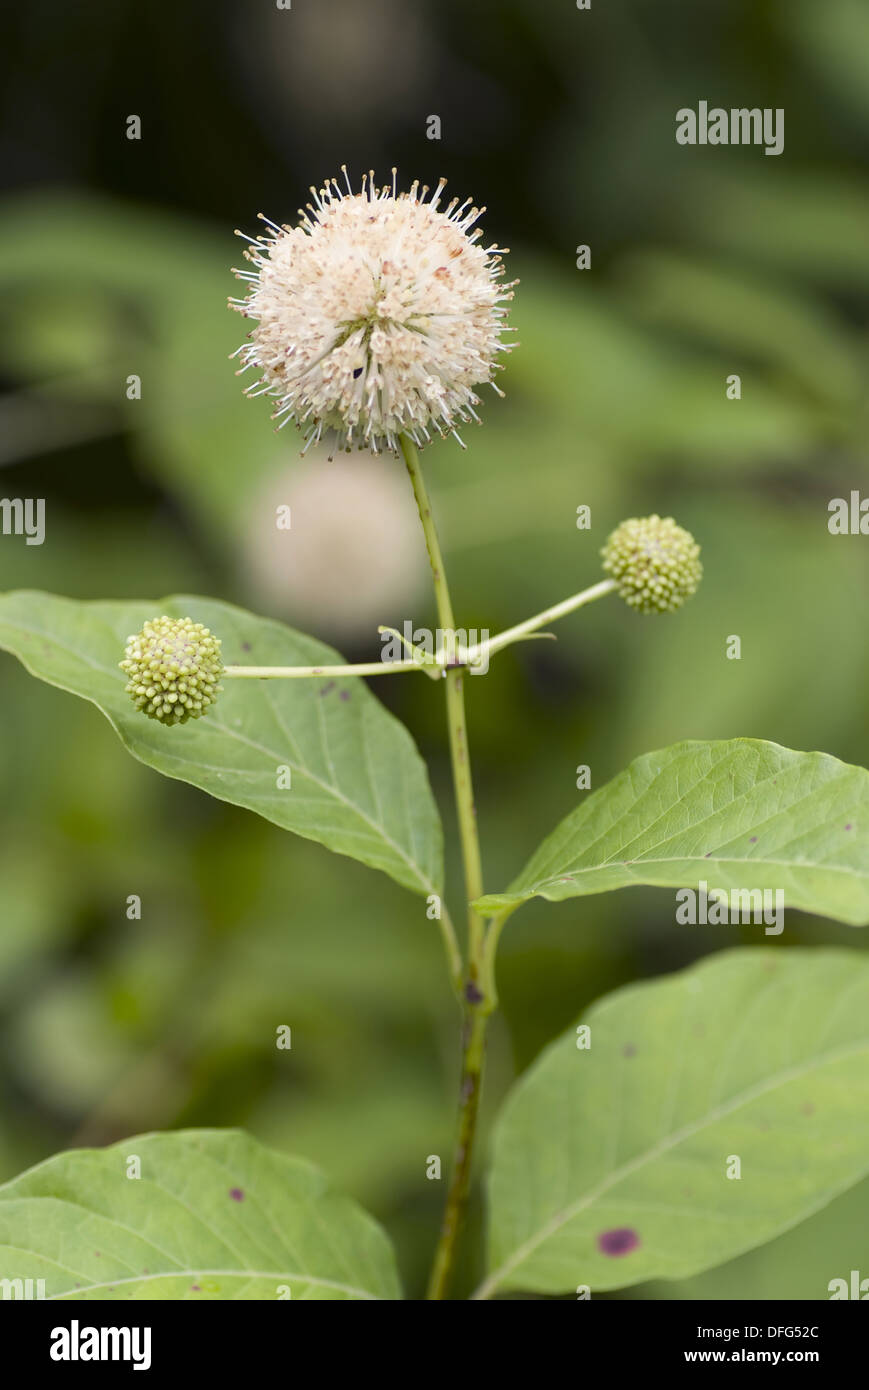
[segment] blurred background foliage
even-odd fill
[[[291,10],[229,0],[93,0],[75,7],[34,0],[5,15],[0,232],[0,491],[47,500],[46,544],[0,536],[0,587],[39,587],[78,597],[158,597],[179,589],[222,596],[339,643],[350,660],[375,657],[377,622],[431,624],[434,611],[400,464],[300,458],[298,436],[272,432],[265,402],[245,402],[227,357],[242,337],[225,304],[241,249],[231,229],[254,230],[256,212],[291,220],[308,184],[347,166],[449,183],[489,205],[484,224],[521,280],[513,318],[522,347],[508,359],[506,402],[486,399],[485,426],[425,457],[462,623],[495,631],[596,580],[603,539],[626,514],[672,513],[701,540],[707,578],[679,617],[645,621],[611,599],[559,625],[557,642],[515,647],[467,688],[488,889],[501,889],[542,837],[576,802],[576,766],[589,763],[596,788],[638,754],[686,737],[754,736],[867,762],[866,538],[829,536],[827,502],[866,487],[866,386],[869,319],[869,16],[861,0],[611,0],[580,14],[568,0],[293,0]],[[457,1068],[457,1020],[434,933],[417,902],[384,879],[133,763],[94,709],[35,682],[5,656],[0,662],[0,1179],[66,1145],[100,1143],[152,1127],[243,1124],[265,1141],[314,1159],[385,1222],[398,1243],[408,1291],[419,1294],[443,1189],[423,1177],[427,1154],[449,1154]],[[634,978],[661,974],[735,941],[758,942],[758,928],[676,928],[671,894],[637,891],[523,910],[504,933],[486,1103],[489,1118],[514,1076],[596,996]],[[771,1245],[699,1280],[631,1290],[639,1297],[825,1297],[828,1280],[868,1266],[869,1183]],[[674,111],[698,103],[785,108],[785,152],[676,146]],[[374,688],[415,733],[453,832],[442,704],[427,680],[390,678]],[[863,934],[791,913],[781,947],[865,943]],[[293,506],[293,531],[275,533],[277,503]],[[275,1051],[277,1025],[292,1026],[292,1052]],[[726,400],[725,377],[742,375],[743,400]],[[424,138],[429,113],[443,119],[441,143]],[[575,269],[578,244],[591,245],[592,270]],[[142,921],[125,918],[130,893],[142,896]],[[142,400],[125,399],[128,374],[141,376]],[[724,659],[729,635],[742,637],[742,660]],[[142,140],[124,138],[131,113],[142,116]],[[479,1269],[479,1245],[466,1254],[465,1282]],[[576,529],[579,505],[591,507],[592,530]]]

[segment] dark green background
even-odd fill
[[[4,194],[0,209],[0,492],[47,499],[46,544],[0,536],[0,585],[106,598],[201,591],[287,618],[359,659],[377,658],[376,621],[432,623],[433,611],[413,565],[370,621],[341,624],[342,594],[363,594],[370,575],[348,566],[342,524],[369,538],[374,564],[393,541],[385,501],[347,517],[334,488],[304,581],[283,600],[254,582],[251,556],[264,542],[260,489],[292,488],[299,438],[272,432],[265,402],[244,402],[227,357],[242,337],[225,304],[240,253],[232,228],[254,229],[258,210],[282,222],[338,166],[437,180],[488,205],[483,224],[521,280],[512,317],[522,345],[507,362],[505,402],[486,395],[484,428],[425,453],[461,624],[498,630],[598,579],[600,544],[623,516],[671,512],[699,538],[707,574],[697,597],[676,617],[642,619],[611,599],[560,624],[557,643],[526,643],[467,686],[487,889],[498,891],[576,798],[575,767],[589,763],[596,788],[638,754],[686,737],[756,736],[865,763],[867,751],[865,608],[869,539],[828,535],[829,499],[867,490],[865,410],[869,297],[869,14],[861,0],[598,0],[583,14],[568,0],[298,0],[284,13],[272,1],[32,0],[5,15],[0,77]],[[434,932],[410,897],[384,879],[134,764],[94,709],[34,682],[8,657],[0,659],[0,1179],[61,1148],[173,1125],[244,1125],[265,1141],[312,1158],[383,1220],[398,1243],[408,1291],[420,1293],[443,1188],[424,1179],[426,1155],[449,1153],[457,1069],[457,1019]],[[662,974],[760,929],[676,927],[671,893],[640,890],[554,906],[532,903],[505,930],[484,1117],[487,1123],[514,1075],[594,997],[630,979]],[[866,1185],[778,1243],[690,1286],[658,1285],[641,1296],[825,1297],[827,1282],[868,1261]],[[674,112],[699,102],[785,108],[785,149],[677,147]],[[427,680],[381,679],[377,693],[408,723],[429,763],[451,841],[454,837],[441,698]],[[791,913],[779,945],[864,944],[863,934]],[[275,1052],[274,1028],[291,1024],[293,1052]],[[742,375],[743,400],[725,400],[725,377]],[[142,376],[142,401],[125,400],[127,374]],[[481,1239],[470,1242],[465,1281],[479,1269]],[[124,917],[129,893],[142,895],[142,922]],[[577,244],[591,244],[592,271],[575,269]],[[142,116],[142,141],[124,138],[129,113]],[[742,637],[742,661],[724,659],[728,635]],[[425,139],[427,115],[442,117],[442,141]],[[592,531],[575,529],[577,505],[592,507]]]

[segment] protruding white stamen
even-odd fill
[[[246,344],[236,351],[243,372],[256,365],[259,375],[244,394],[273,396],[276,429],[291,421],[305,430],[306,443],[335,435],[338,448],[395,449],[403,431],[422,444],[451,433],[465,447],[455,427],[478,420],[476,386],[491,380],[502,365],[497,359],[514,344],[505,342],[507,307],[515,282],[505,284],[498,246],[481,249],[482,230],[469,231],[485,209],[454,198],[441,210],[445,179],[433,189],[414,180],[408,193],[398,193],[395,169],[390,182],[378,186],[371,170],[362,177],[362,192],[354,195],[345,165],[341,168],[345,190],[334,177],[310,191],[315,202],[300,210],[297,227],[282,227],[261,216],[271,230],[268,236],[248,237],[245,258],[255,269],[235,271],[251,287],[246,298],[229,300],[232,308],[257,322]]]

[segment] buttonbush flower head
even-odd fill
[[[502,341],[513,285],[502,282],[504,247],[478,245],[483,232],[472,229],[484,210],[455,198],[441,209],[445,179],[431,193],[415,181],[408,193],[397,193],[395,182],[378,188],[371,173],[355,195],[344,170],[346,192],[332,178],[318,191],[295,227],[267,223],[269,231],[250,241],[245,255],[253,270],[234,272],[251,285],[247,297],[230,299],[230,307],[258,323],[238,352],[244,371],[255,367],[259,373],[246,394],[274,396],[279,429],[291,419],[306,432],[306,444],[337,436],[339,448],[397,449],[398,437],[404,431],[421,447],[436,433],[457,435],[457,424],[478,419],[476,385],[493,382],[499,355],[515,345]]]
[[[425,549],[416,541],[417,511],[407,480],[388,456],[365,453],[338,457],[325,467],[326,449],[313,448],[304,461],[293,460],[265,481],[250,497],[243,560],[246,577],[261,603],[277,616],[312,626],[338,645],[356,646],[369,640],[386,613],[411,611],[425,599],[429,569]],[[275,525],[276,510],[283,505],[292,508],[292,545],[287,545],[287,533]]]
[[[175,619],[164,616],[146,622],[141,632],[129,638],[120,668],[130,677],[126,689],[136,707],[149,717],[169,726],[202,716],[214,702],[222,687],[218,684],[223,668],[220,653],[221,642],[205,627],[189,618]]]
[[[672,517],[663,518],[654,515],[644,518],[634,518],[624,521],[609,537],[602,551],[604,569],[618,584],[618,593],[629,605],[644,613],[675,611],[695,592],[702,577],[702,566],[699,559],[700,549],[689,532],[677,525]]]

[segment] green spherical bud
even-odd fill
[[[223,668],[220,652],[221,643],[203,625],[188,618],[174,619],[164,616],[146,622],[142,631],[128,639],[124,660],[118,663],[129,679],[126,689],[136,707],[149,717],[169,726],[202,716],[214,702],[221,688],[219,681]]]
[[[609,537],[602,551],[604,570],[617,582],[619,595],[631,606],[644,613],[675,611],[695,592],[702,577],[702,566],[699,559],[700,549],[689,532],[677,525],[673,519],[653,515],[645,518],[633,518],[622,522]]]

